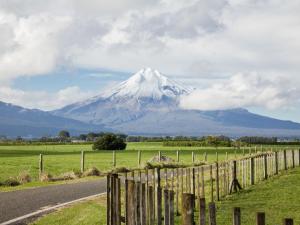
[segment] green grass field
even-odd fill
[[[44,170],[54,175],[58,175],[64,172],[80,169],[80,153],[83,149],[86,153],[86,168],[96,167],[102,171],[112,170],[112,151],[93,151],[90,145],[60,145],[38,146],[31,145],[27,146],[0,146],[0,182],[10,177],[16,177],[20,172],[25,171],[29,172],[35,180],[38,176],[39,154],[44,154]],[[207,152],[209,162],[215,160],[216,148],[182,147],[183,148],[174,147],[164,147],[161,143],[157,143],[129,143],[125,151],[117,151],[116,154],[117,167],[122,167],[133,168],[138,167],[137,154],[138,156],[138,150],[142,150],[142,164],[143,164],[158,153],[159,150],[162,151],[162,155],[166,155],[176,159],[176,150],[182,150],[180,153],[180,160],[185,163],[191,163],[191,155],[193,150],[196,156],[196,160],[203,160],[203,156],[204,152]],[[219,153],[219,159],[221,160],[225,158],[225,152],[229,152],[229,157],[234,157],[234,150],[230,148],[220,148],[217,150]]]
[[[83,149],[86,153],[86,168],[96,167],[101,171],[112,170],[112,151],[93,151],[91,145],[27,145],[25,146],[0,146],[0,182],[12,177],[17,177],[21,172],[25,171],[29,173],[34,180],[38,180],[39,167],[39,154],[44,154],[44,170],[56,176],[62,173],[80,169],[80,153]],[[233,148],[229,148],[199,147],[165,147],[159,142],[141,142],[139,143],[128,143],[126,151],[116,151],[116,159],[117,163],[116,167],[121,167],[134,168],[138,167],[138,161],[137,159],[138,153],[137,149],[142,151],[142,157],[141,161],[142,165],[154,156],[158,154],[158,150],[162,152],[162,154],[176,159],[176,150],[180,150],[180,161],[184,163],[191,163],[192,150],[194,152],[196,161],[202,161],[205,151],[208,157],[208,161],[214,161],[216,158],[216,150],[219,155],[219,160],[225,159],[225,153],[228,152],[229,159],[235,157],[235,150]],[[242,155],[242,150],[237,150],[237,156]],[[249,153],[247,149],[245,153]]]
[[[232,207],[241,207],[242,217],[242,225],[251,225],[255,224],[255,214],[259,211],[264,211],[266,214],[267,225],[277,224],[281,224],[283,218],[294,218],[294,224],[300,224],[300,211],[299,207],[300,197],[300,168],[299,168],[282,173],[280,176],[275,177],[244,190],[237,194],[233,194],[223,201],[217,203],[217,224],[222,225],[232,224]],[[32,224],[37,225],[44,225],[48,224],[65,225],[77,225],[81,224],[92,225],[102,225],[106,223],[105,218],[106,213],[104,196],[97,199],[81,203],[80,203],[45,216]]]

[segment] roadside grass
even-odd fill
[[[294,218],[294,224],[300,224],[300,209],[299,205],[300,199],[300,168],[296,169],[281,173],[279,176],[275,177],[257,184],[236,194],[231,195],[224,200],[217,203],[217,224],[222,225],[232,224],[232,207],[241,207],[243,225],[251,225],[255,224],[255,216],[257,211],[264,211],[266,214],[266,225],[281,224],[283,218]],[[94,225],[106,224],[105,216],[106,217],[106,199],[104,196],[93,200],[77,204],[42,217],[33,223],[32,225],[56,224],[60,225],[75,225],[79,224]],[[180,218],[177,218],[177,224],[180,224]]]
[[[69,207],[60,209],[57,211],[48,215],[45,215],[30,225],[47,225],[51,224],[60,225],[102,225],[106,224],[106,209],[105,205],[106,201],[106,197],[100,197],[94,200],[91,200],[76,204]]]

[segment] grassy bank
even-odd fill
[[[219,202],[217,206],[217,224],[222,225],[227,225],[232,223],[232,207],[241,207],[242,213],[242,225],[251,225],[255,224],[255,213],[259,211],[265,211],[266,213],[267,225],[280,224],[283,218],[289,217],[294,218],[295,225],[300,223],[300,210],[299,206],[300,198],[300,168],[292,170],[281,174],[281,175],[260,183],[248,189],[241,191],[240,193],[229,196],[226,200]],[[57,212],[45,216],[32,224],[36,225],[53,224],[75,225],[79,224],[94,225],[102,225],[106,223],[105,218],[105,197],[86,202],[77,204],[68,208],[62,209]]]

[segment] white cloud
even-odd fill
[[[237,74],[222,82],[214,84],[207,88],[193,91],[190,95],[186,96],[181,99],[181,107],[189,109],[210,110],[228,109],[242,107],[261,107],[269,109],[276,109],[290,106],[298,101],[298,96],[300,89],[293,88],[290,81],[279,76],[275,76],[271,78],[266,78],[254,72],[250,74]]]
[[[51,93],[43,91],[25,91],[8,87],[0,87],[0,97],[1,101],[7,102],[22,106],[28,108],[37,108],[45,110],[51,110],[59,108],[69,104],[84,100],[93,96],[97,93],[90,91],[84,92],[80,88],[76,86],[71,86],[73,87],[68,87],[60,90],[54,93]]]
[[[243,86],[242,82],[233,79],[242,79],[246,82],[252,82],[260,87],[251,91],[251,97],[246,96],[246,92],[226,83],[207,88],[198,92],[210,100],[222,95],[229,97],[214,103],[220,108],[260,105],[271,108],[293,102],[295,98],[294,91],[287,93],[272,80],[275,73],[289,81],[288,90],[299,90],[300,53],[300,2],[296,0],[262,0],[185,0],[124,0],[120,1],[92,0],[57,0],[49,1],[27,0],[0,0],[0,84],[13,91],[11,94],[17,102],[37,107],[47,104],[32,101],[24,94],[13,94],[23,90],[15,90],[8,83],[20,76],[35,76],[50,73],[59,67],[86,68],[99,68],[107,70],[132,72],[146,66],[157,68],[166,74],[180,76],[183,81],[186,77],[213,82],[215,78],[228,79]],[[247,71],[256,71],[267,84],[265,89],[255,83],[258,75]],[[184,103],[191,107],[198,104],[191,98]],[[233,88],[233,93],[219,88],[224,86]],[[51,94],[40,92],[38,93],[51,100]],[[202,102],[199,106],[211,109]],[[245,74],[229,78],[234,74]],[[211,92],[216,97],[208,97]],[[26,94],[35,96],[34,92]],[[272,101],[268,105],[266,99]]]

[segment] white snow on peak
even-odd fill
[[[146,97],[152,98],[158,100],[162,98],[163,96],[172,98],[176,98],[182,95],[187,94],[191,91],[189,89],[184,87],[178,83],[161,74],[159,71],[149,68],[144,68],[139,71],[132,76],[127,80],[121,83],[116,86],[105,91],[101,96],[105,98],[111,97],[115,98],[120,97],[133,98],[137,99],[141,98]]]

